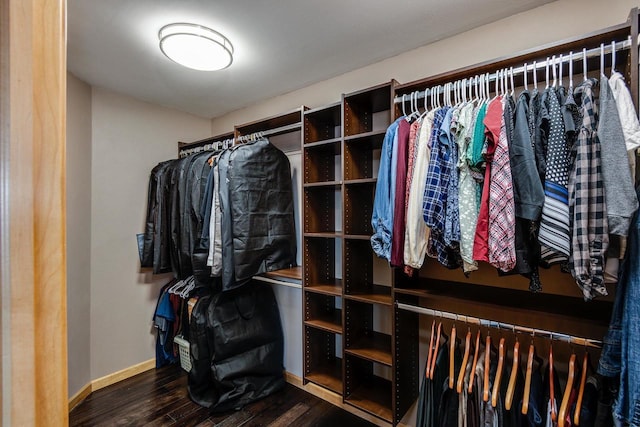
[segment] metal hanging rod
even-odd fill
[[[213,141],[206,144],[190,148],[183,148],[179,149],[179,157],[183,158],[189,155],[206,151],[214,151],[226,149],[236,144],[263,138],[269,136],[288,132],[298,130],[301,128],[301,122],[296,123],[262,131],[254,132],[250,134],[218,141]]]
[[[440,317],[497,329],[525,333],[534,336],[539,336],[587,347],[602,348],[602,342],[598,340],[589,339],[551,331],[527,327],[484,319],[437,310],[396,302],[397,308],[404,310],[435,317]]]
[[[586,59],[608,54],[613,53],[613,45],[615,45],[615,52],[629,49],[631,46],[630,36],[628,39],[620,42],[609,43],[595,48],[572,52],[560,56],[556,54],[554,63],[549,57],[545,60],[531,62],[531,64],[527,63],[526,69],[527,73],[536,70],[545,68],[549,66],[554,67],[565,63],[572,63],[578,61],[586,61]],[[464,89],[475,84],[474,78],[482,76],[490,82],[503,77],[504,69],[489,74],[484,73],[461,79],[455,81],[459,89]],[[403,96],[396,96],[394,99],[394,104],[399,104],[403,102],[411,101],[411,96],[413,93],[413,100],[423,99],[430,92],[430,88],[419,91],[414,91]],[[523,66],[511,68],[507,66],[508,74],[511,77],[525,73],[525,67],[523,63]],[[439,88],[454,84],[454,81],[433,86]]]

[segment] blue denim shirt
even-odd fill
[[[400,120],[404,120],[403,116],[389,126],[387,130],[383,141],[375,194],[371,223],[374,233],[371,238],[371,244],[374,251],[378,257],[384,258],[390,261],[391,249],[391,235],[393,227],[393,214],[395,194],[395,176],[397,171],[394,156],[394,152],[397,157],[397,131]]]
[[[636,214],[629,231],[626,256],[621,266],[621,271],[609,329],[604,338],[604,343],[597,371],[602,375],[611,377],[620,374],[620,384],[618,396],[614,409],[614,416],[618,419],[627,422],[632,426],[640,427],[640,303],[640,238],[640,215]]]

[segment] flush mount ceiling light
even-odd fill
[[[197,70],[210,71],[227,68],[233,62],[233,47],[229,40],[222,34],[209,28],[200,25],[188,23],[173,23],[162,27],[158,33],[160,49],[171,60],[183,66]]]

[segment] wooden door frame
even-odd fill
[[[0,0],[0,296],[2,311],[0,320],[2,359],[0,371],[2,426],[59,426],[68,424],[66,280],[66,179],[65,175],[66,115],[66,0]]]

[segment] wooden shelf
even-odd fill
[[[391,338],[389,335],[378,332],[372,332],[367,336],[359,338],[357,342],[350,347],[345,349],[345,353],[388,366],[392,366],[391,342]]]
[[[351,142],[355,141],[368,139],[374,137],[381,137],[383,138],[386,132],[386,129],[382,129],[378,130],[372,131],[351,135],[347,136],[344,137],[345,142]]]
[[[341,141],[341,137],[337,137],[335,138],[327,139],[313,142],[305,143],[303,148],[305,149],[309,149],[319,147],[329,146],[335,144],[339,145]]]
[[[304,233],[303,235],[304,237],[315,238],[339,238],[343,235],[341,231],[336,231],[334,232],[326,232]]]
[[[390,293],[377,293],[373,293],[351,294],[345,295],[345,298],[348,299],[360,302],[390,306],[392,305],[392,298]]]
[[[304,321],[305,325],[324,330],[333,333],[338,334],[342,334],[342,319],[341,310],[337,309],[333,315],[333,318],[317,318],[311,319]]]
[[[377,182],[377,178],[363,178],[359,179],[356,179],[344,180],[344,184],[347,185],[357,185],[370,184],[374,184]]]
[[[304,288],[306,291],[311,292],[327,295],[338,296],[342,295],[342,279],[335,279],[332,281],[307,283]]]
[[[343,393],[342,368],[342,359],[336,357],[330,361],[326,361],[326,365],[322,365],[315,368],[305,376],[306,380],[328,389],[340,395],[344,394]]]
[[[344,236],[345,239],[356,240],[363,240],[370,241],[371,237],[371,235],[367,234],[358,235],[354,234],[345,235]]]
[[[345,402],[355,407],[391,423],[393,418],[392,411],[392,382],[379,377],[373,377],[364,382],[353,391],[345,398]]]
[[[302,266],[296,266],[286,269],[282,269],[264,273],[263,272],[262,276],[276,280],[284,281],[294,283],[300,284],[302,281]]]
[[[319,182],[307,183],[303,184],[304,189],[305,188],[322,188],[326,187],[328,188],[335,187],[339,187],[342,183],[342,181],[323,181]]]

